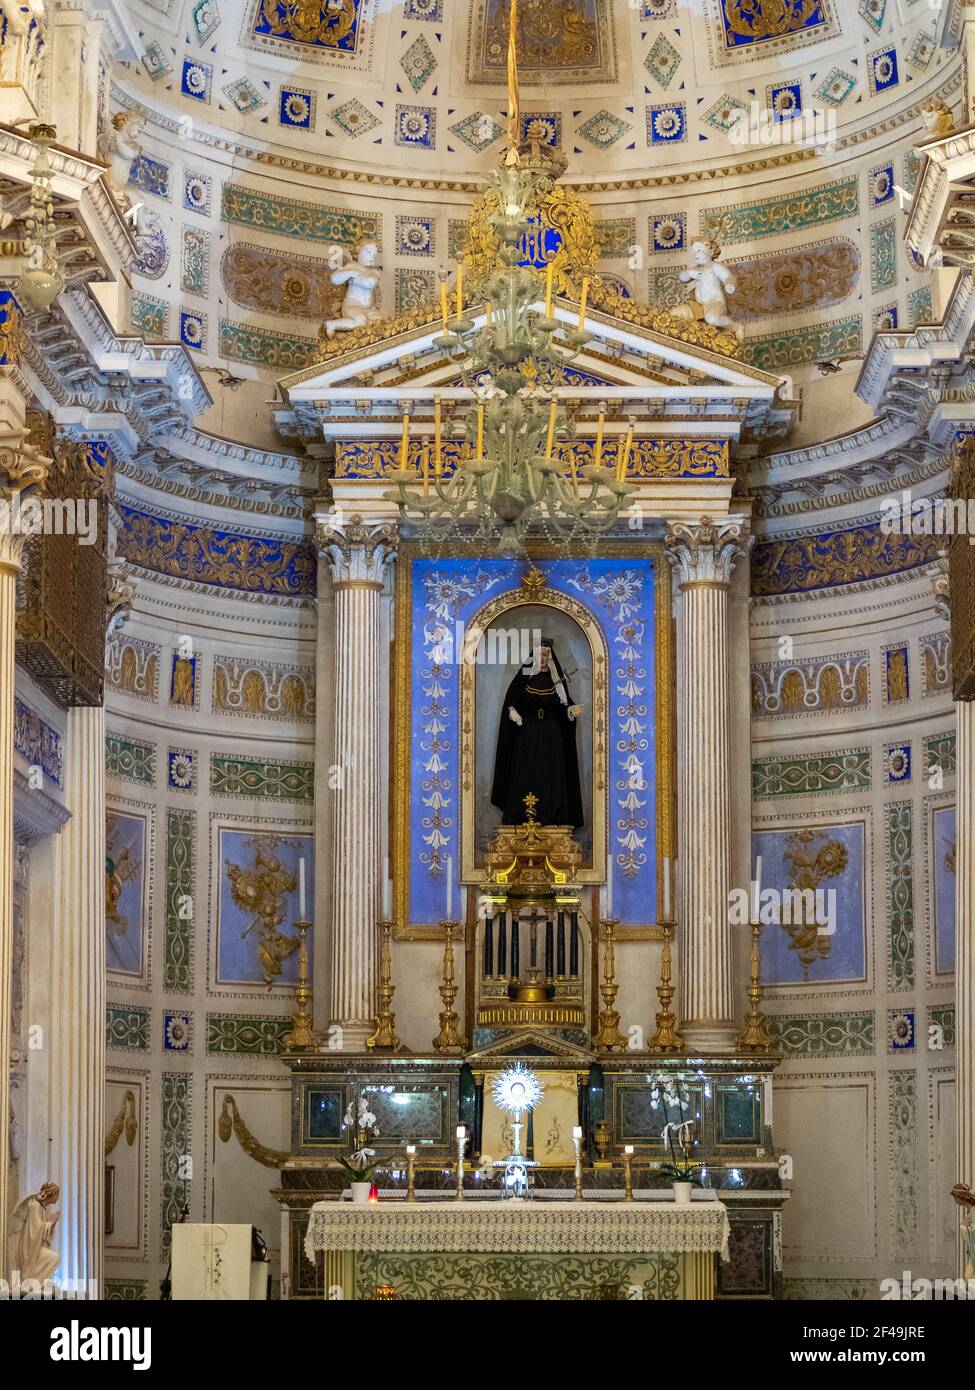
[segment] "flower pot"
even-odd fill
[[[372,1185],[371,1181],[359,1181],[350,1183],[351,1188],[352,1200],[353,1204],[364,1204],[368,1203]]]
[[[676,1205],[689,1205],[691,1202],[692,1183],[688,1182],[673,1181],[672,1184]]]

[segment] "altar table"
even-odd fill
[[[714,1296],[714,1254],[727,1258],[730,1227],[726,1206],[717,1200],[683,1206],[661,1201],[486,1201],[422,1200],[411,1204],[400,1199],[368,1205],[323,1201],[311,1207],[304,1248],[310,1263],[324,1251],[323,1295],[326,1299],[375,1298],[377,1289],[394,1289],[397,1297],[411,1299],[492,1299],[516,1297],[566,1300],[600,1298],[708,1300]]]

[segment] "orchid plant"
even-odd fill
[[[379,1138],[379,1133],[376,1116],[369,1108],[368,1100],[360,1094],[355,1102],[350,1102],[343,1119],[343,1129],[353,1129],[355,1147],[349,1157],[339,1156],[336,1161],[351,1182],[368,1182],[383,1161],[367,1143],[368,1138]]]
[[[685,1108],[690,1106],[690,1096],[679,1079],[667,1077],[650,1078],[650,1108],[655,1110],[662,1106],[665,1118],[675,1109],[680,1120],[667,1119],[660,1137],[670,1152],[670,1162],[662,1164],[654,1171],[653,1181],[662,1186],[673,1182],[686,1182],[698,1187],[704,1187],[703,1167],[690,1161],[689,1154],[694,1144],[693,1132],[695,1120],[687,1115]]]

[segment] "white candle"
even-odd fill
[[[416,1152],[416,1145],[406,1145],[406,1154],[409,1156],[414,1156]]]
[[[756,856],[755,869],[755,876],[753,888],[753,920],[759,921],[759,907],[761,891],[761,880],[762,860],[761,856]]]
[[[305,862],[302,857],[299,861],[299,921],[305,921]]]
[[[624,1149],[624,1154],[633,1156],[634,1151],[634,1146],[630,1145],[626,1145]]]
[[[613,858],[611,854],[609,861],[608,868],[608,874],[606,890],[606,919],[612,918],[613,912]]]
[[[384,920],[390,920],[391,916],[391,885],[389,869],[389,858],[388,855],[384,857],[384,863],[382,897],[382,915]]]
[[[665,921],[670,921],[670,906],[671,902],[670,895],[670,857],[666,856],[663,862],[663,913]]]
[[[582,1139],[583,1131],[580,1126],[573,1127],[572,1135],[574,1142],[578,1143]]]
[[[452,917],[453,893],[453,865],[452,856],[448,855],[446,860],[447,872],[447,897],[446,920],[451,921]]]
[[[466,1140],[466,1128],[463,1124],[456,1127],[456,1138],[460,1141]]]

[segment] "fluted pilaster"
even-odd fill
[[[105,1128],[105,724],[103,707],[70,709],[66,742],[65,796],[72,815],[58,837],[55,852],[54,912],[52,926],[52,1009],[50,1047],[50,1082],[52,1135],[50,1179],[62,1188],[57,1245],[61,1254],[59,1280],[95,1281],[100,1298],[103,1267]]]
[[[13,1200],[20,1195],[8,1192],[9,1142],[11,983],[13,955],[13,777],[16,587],[24,544],[12,506],[23,500],[46,475],[50,461],[24,447],[24,401],[12,367],[0,369],[0,1267],[6,1262],[7,1217]]]
[[[975,702],[958,702],[957,707],[957,835],[955,899],[956,905],[956,1054],[957,1144],[955,1181],[975,1188]],[[962,1254],[960,1271],[964,1273],[965,1260]]]
[[[381,599],[388,565],[395,554],[396,529],[386,526],[368,527],[356,515],[342,529],[321,529],[318,540],[330,568],[334,601],[333,767],[338,770],[338,784],[331,792],[332,830],[329,1023],[340,1028],[341,1050],[360,1051],[374,1028],[378,974],[378,921],[381,914],[382,777],[381,689],[384,669],[381,648]]]
[[[665,542],[677,587],[678,821],[681,1028],[688,1048],[702,1052],[731,1050],[736,1033],[732,965],[732,945],[728,913],[731,865],[730,677],[728,655],[729,587],[734,564],[743,551],[744,524],[739,518],[716,523],[705,517],[698,525],[671,524]]]

